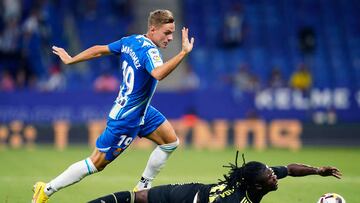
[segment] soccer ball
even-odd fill
[[[345,199],[341,196],[339,194],[333,193],[327,193],[323,195],[322,195],[318,201],[317,203],[346,203]]]

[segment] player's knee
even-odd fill
[[[107,166],[105,165],[97,165],[96,167],[98,171],[99,172],[100,172]]]
[[[176,141],[170,143],[159,145],[160,149],[166,152],[171,152],[173,151],[179,146],[180,142],[178,138],[176,138]]]
[[[102,171],[110,162],[101,157],[97,156],[91,156],[90,158],[92,162],[96,168],[98,172]]]
[[[103,170],[110,162],[105,160],[103,161],[99,161],[95,163],[94,164],[98,171],[99,172]]]

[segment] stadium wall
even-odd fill
[[[270,147],[286,148],[296,150],[304,146],[326,146],[330,145],[343,146],[360,146],[360,135],[359,91],[340,88],[322,90],[314,89],[307,94],[303,94],[289,89],[264,90],[255,94],[244,93],[241,98],[234,97],[231,91],[209,91],[158,93],[154,98],[152,104],[162,112],[173,124],[181,140],[184,147],[191,146],[197,148],[214,148],[219,149],[230,146],[238,148],[253,147],[261,150]],[[54,144],[58,149],[63,149],[69,144],[86,144],[93,145],[96,138],[104,129],[106,117],[116,93],[72,92],[60,92],[56,93],[42,92],[20,92],[16,93],[0,93],[0,143],[2,147],[11,146],[15,148],[25,146],[31,147],[37,144]],[[150,147],[152,143],[135,141],[134,147]]]
[[[304,122],[329,123],[360,122],[360,90],[353,90],[345,88],[329,89],[314,89],[306,93],[291,90],[283,87],[283,89],[267,89],[254,93],[248,93],[244,92],[239,95],[230,90],[226,91],[207,90],[199,91],[159,92],[155,94],[151,104],[158,109],[168,118],[177,119],[187,114],[194,114],[206,120],[223,119],[232,120],[250,118],[259,118],[267,121],[275,119],[296,119]],[[85,122],[96,119],[105,119],[117,95],[117,92],[105,93],[83,92],[19,92],[15,93],[0,93],[0,122],[8,122],[14,120],[21,120],[27,122],[51,122],[55,120],[68,120],[72,122],[79,123]]]
[[[227,147],[234,147],[238,149],[250,148],[254,148],[258,150],[263,150],[267,148],[283,148],[293,150],[298,150],[305,146],[325,146],[360,147],[360,125],[355,123],[338,124],[330,125],[321,125],[310,123],[302,123],[297,120],[274,120],[270,122],[257,119],[239,120],[231,121],[220,119],[209,122],[199,118],[189,117],[171,121],[181,141],[181,147],[192,147],[198,149],[223,149]],[[68,145],[79,144],[87,144],[93,148],[96,138],[105,128],[105,120],[90,121],[84,124],[76,124],[63,120],[56,121],[50,124],[39,124],[41,123],[29,124],[17,120],[0,126],[0,148],[20,148],[25,147],[32,148],[40,144],[54,145],[54,147],[60,150],[65,149]],[[153,147],[152,143],[145,139],[136,139],[132,147],[139,148],[146,148]]]

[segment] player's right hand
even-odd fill
[[[188,28],[183,27],[182,32],[182,52],[183,50],[186,54],[190,52],[191,52],[191,51],[193,47],[194,41],[194,40],[193,36],[189,42],[188,33]]]
[[[340,171],[337,168],[328,166],[322,166],[324,167],[320,167],[318,170],[319,175],[324,176],[333,176],[339,179],[340,179],[342,175]]]
[[[64,64],[70,64],[72,61],[72,57],[62,48],[54,46],[52,46],[52,52],[57,55],[58,55],[61,60],[62,60]]]

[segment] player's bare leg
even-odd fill
[[[156,143],[158,146],[154,149],[149,158],[145,169],[140,180],[136,186],[135,185],[134,191],[137,191],[145,189],[150,188],[153,180],[165,164],[167,160],[171,154],[177,147],[179,145],[179,141],[173,128],[171,124],[167,120],[159,126],[156,130],[146,137]]]

